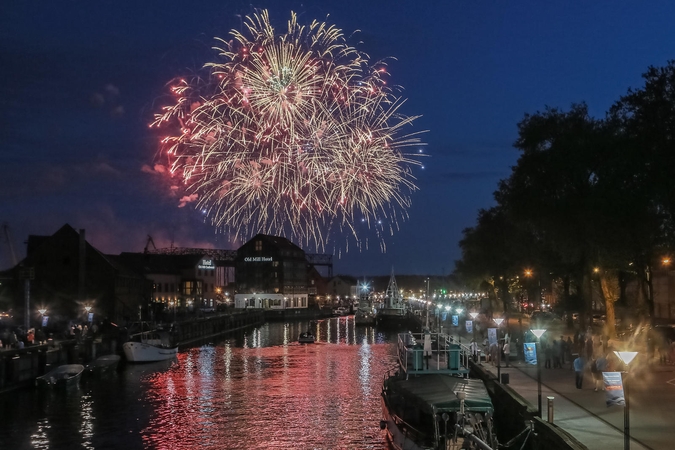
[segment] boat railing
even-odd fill
[[[399,333],[397,347],[399,364],[400,368],[407,374],[439,373],[458,374],[464,376],[468,375],[470,352],[468,347],[454,340],[451,336],[441,333],[408,333]]]

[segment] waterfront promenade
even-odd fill
[[[567,363],[563,369],[542,369],[542,419],[547,420],[547,397],[554,396],[554,423],[571,435],[590,450],[605,450],[622,449],[624,444],[623,425],[623,408],[619,407],[606,408],[605,395],[603,391],[594,392],[590,372],[586,371],[582,390],[575,389],[574,372]],[[631,450],[663,450],[672,448],[673,431],[672,426],[672,414],[669,410],[672,403],[666,400],[673,394],[642,383],[633,382],[630,392]],[[502,363],[501,374],[509,374],[509,386],[526,400],[536,411],[538,398],[536,367],[514,361],[508,369]],[[671,366],[660,367],[655,365],[650,382],[675,378],[675,368]],[[497,377],[497,367],[489,362],[482,362],[483,368]],[[665,395],[662,401],[655,399],[651,402],[645,399],[650,398],[650,394]]]

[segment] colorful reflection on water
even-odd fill
[[[384,449],[388,446],[378,423],[381,417],[380,390],[384,374],[395,364],[394,349],[396,332],[380,332],[372,327],[355,327],[353,316],[313,322],[270,323],[215,343],[182,351],[174,362],[127,366],[125,371],[110,378],[85,383],[75,392],[39,395],[32,390],[5,394],[0,399],[13,399],[27,405],[22,414],[7,418],[0,426],[0,442],[10,442],[9,448],[63,449],[67,448],[230,449],[266,448],[295,449],[363,448]],[[296,343],[298,335],[309,327],[317,337],[317,343],[305,345]]]

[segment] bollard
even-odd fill
[[[554,422],[554,398],[553,396],[549,396],[547,397],[548,403],[548,423],[553,424]]]

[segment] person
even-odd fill
[[[575,383],[577,389],[582,389],[583,377],[584,368],[585,364],[584,358],[580,355],[574,360],[573,365],[575,372]]]
[[[550,369],[551,367],[552,351],[553,351],[549,342],[545,341],[543,342],[544,346],[544,351],[545,361],[544,368]]]
[[[598,384],[601,390],[605,390],[604,386],[604,382],[602,373],[608,370],[608,362],[606,357],[604,353],[600,357],[595,360],[595,372],[593,373],[594,377],[594,391],[599,391]]]
[[[591,334],[586,335],[588,336],[585,344],[586,356],[586,357],[590,359],[593,358],[593,353],[594,343],[593,338]]]
[[[472,339],[469,346],[470,350],[470,351],[475,362],[480,362],[478,358],[478,346],[474,339]]]
[[[570,336],[568,336],[567,339],[565,346],[565,350],[567,357],[567,359],[570,363],[570,368],[571,366],[572,360],[573,346],[573,342]]]
[[[510,342],[507,340],[504,344],[503,349],[504,357],[505,363],[506,361],[506,367],[509,367],[510,353]]]
[[[561,366],[561,349],[560,342],[556,340],[553,340],[552,344],[553,362],[553,368],[560,368]]]

